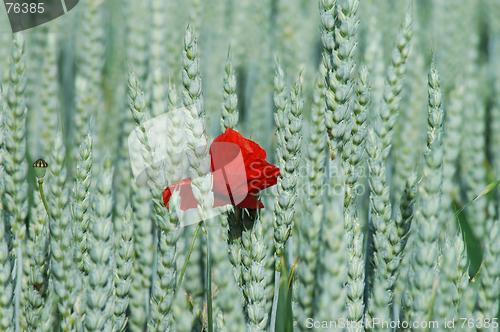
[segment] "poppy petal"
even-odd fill
[[[245,138],[239,133],[227,127],[225,132],[214,140],[210,147],[211,165],[213,178],[214,208],[230,204],[249,209],[261,208],[265,206],[255,196],[262,190],[277,184],[277,179],[280,173],[279,168],[265,161],[266,153],[257,143]],[[191,186],[191,179],[187,178],[169,186],[163,191],[163,202],[168,209],[173,190],[179,190],[181,201],[181,209],[185,211],[197,207],[198,203],[193,194]]]
[[[163,201],[165,206],[169,209],[169,204],[168,204],[174,190],[180,190],[179,194],[181,199],[181,210],[185,211],[189,209],[195,208],[198,206],[198,202],[194,196],[192,191],[191,184],[191,178],[187,178],[180,181],[169,186],[164,190],[163,195]]]
[[[162,197],[163,195],[163,202],[165,206],[169,209],[169,201],[172,194],[171,191],[169,187],[167,187],[163,192]]]
[[[277,179],[280,173],[279,168],[271,164],[264,160],[255,160],[252,165],[247,171],[248,191],[249,193],[256,194],[260,191],[277,184]]]
[[[257,143],[251,140],[245,138],[239,133],[231,128],[227,127],[225,132],[217,137],[213,142],[230,142],[235,143],[241,148],[244,159],[246,154],[252,154],[255,158],[266,159],[266,154],[265,150],[260,147]]]

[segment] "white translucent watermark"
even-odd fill
[[[4,6],[0,6],[0,33],[5,32],[14,33],[32,28],[47,23],[64,15],[75,7],[79,2],[79,0],[47,0],[43,1],[35,0],[4,0]],[[104,10],[102,8],[96,10]]]
[[[203,150],[205,145],[201,143],[195,146],[188,146],[188,141],[184,128],[184,120],[189,109],[179,108],[146,121],[143,125],[146,130],[145,134],[138,126],[128,136],[128,148],[134,180],[139,187],[147,187],[154,183],[164,190],[168,188],[170,195],[168,205],[169,209],[174,209],[179,217],[181,227],[197,223],[202,220],[196,207],[198,202],[191,193],[191,182],[189,168],[189,158],[195,157],[197,151]],[[247,179],[243,157],[239,145],[229,142],[215,142],[210,145],[212,191],[214,195],[215,203],[213,207],[204,207],[203,214],[206,220],[217,216],[229,210],[231,206],[240,203],[248,195]],[[184,179],[181,184],[176,186],[168,181],[175,174],[177,179]],[[140,138],[144,137],[151,150],[146,152],[147,147],[142,144]],[[153,158],[149,161],[143,157],[149,155]],[[151,172],[153,166],[157,172]],[[155,178],[150,178],[153,173]]]
[[[388,329],[402,329],[414,328],[435,329],[440,328],[454,330],[459,327],[462,329],[467,328],[473,329],[480,328],[498,328],[498,323],[497,318],[461,318],[445,319],[441,321],[434,320],[424,321],[387,320],[378,318],[366,319],[365,320],[355,321],[343,318],[336,320],[316,320],[312,318],[307,318],[305,322],[306,329],[326,329],[330,330],[350,328],[362,328],[367,327],[373,329],[377,328]]]

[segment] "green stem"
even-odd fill
[[[207,275],[206,280],[207,286],[206,284],[207,292],[207,304],[208,326],[208,332],[213,332],[213,328],[212,297],[212,292],[211,288],[212,284],[211,271],[211,260],[210,249],[209,236],[205,228],[203,231],[205,235],[207,248],[207,269],[206,271]]]
[[[275,271],[275,284],[273,300],[271,316],[270,330],[271,332],[275,332],[276,320],[279,295],[280,283],[280,279],[281,271]]]
[[[15,331],[17,332],[21,331],[20,322],[20,304],[22,287],[23,269],[22,244],[22,239],[16,239],[18,246],[16,250],[17,256],[17,276],[16,283],[15,306]]]
[[[48,216],[50,217],[51,215],[49,211],[48,204],[45,197],[43,189],[43,179],[38,179],[39,189],[41,195],[42,201]]]
[[[203,220],[198,223],[192,238],[187,256],[182,269],[172,301],[172,303],[175,302],[175,299],[182,282],[190,257],[192,253],[197,236],[201,227],[203,223]],[[171,310],[173,306],[171,306],[168,310],[166,314],[168,314]],[[42,194],[42,198],[43,200],[43,196]]]

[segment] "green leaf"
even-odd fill
[[[477,196],[467,203],[455,213],[455,217],[456,216],[462,212],[465,208],[466,206],[479,199],[485,196],[491,192],[500,184],[500,180],[496,181],[495,181],[489,184],[483,189],[481,193],[477,195]]]
[[[460,213],[460,211],[457,211],[456,216],[464,237],[467,252],[467,256],[469,263],[469,274],[471,277],[475,276],[478,271],[481,264],[482,258],[482,250],[480,245],[478,241],[474,235],[467,219],[465,215]],[[453,203],[455,211],[458,208],[459,204],[455,199]]]
[[[296,266],[298,261],[298,257],[297,257],[291,270],[288,283],[287,290],[286,304],[285,323],[285,332],[293,332],[293,310],[292,306],[293,294],[293,283],[295,272]]]
[[[277,312],[276,327],[275,332],[285,332],[286,318],[286,313],[287,283],[286,276],[288,276],[288,272],[286,264],[284,264],[284,260],[282,257],[282,270],[280,278],[279,295],[278,305]]]

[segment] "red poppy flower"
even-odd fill
[[[239,133],[227,127],[225,132],[214,140],[210,148],[212,174],[213,178],[214,207],[223,206],[229,204],[243,208],[264,208],[263,204],[255,197],[261,190],[277,184],[277,178],[279,174],[279,168],[265,161],[266,153],[257,143],[245,138]],[[187,178],[169,186],[163,191],[163,201],[167,207],[173,191],[179,187],[181,200],[181,207],[183,211],[197,207],[198,203],[192,192],[191,185],[191,178]]]

